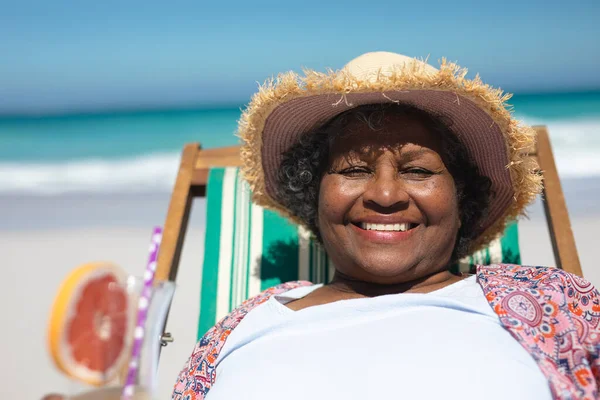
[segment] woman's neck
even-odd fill
[[[459,276],[452,274],[449,270],[444,270],[439,272],[407,282],[391,284],[384,284],[361,281],[352,278],[337,271],[336,272],[331,282],[326,286],[331,290],[346,294],[350,296],[357,295],[360,297],[374,297],[382,295],[402,293],[428,293],[442,288],[465,278],[466,276]]]
[[[373,297],[390,294],[405,293],[428,293],[464,279],[467,275],[457,276],[445,270],[410,282],[394,284],[379,284],[356,280],[336,271],[333,280],[328,284],[310,293],[306,296],[297,300],[293,300],[285,305],[295,311],[318,305],[322,305],[341,300],[369,297]]]

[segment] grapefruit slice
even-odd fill
[[[72,378],[97,386],[103,385],[114,379],[128,358],[133,328],[131,307],[133,302],[128,296],[126,284],[127,274],[119,267],[106,263],[92,263],[78,267],[63,281],[52,308],[48,336],[51,356],[57,367]]]

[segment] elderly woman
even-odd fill
[[[534,161],[523,151],[535,141],[532,129],[514,121],[503,103],[508,97],[475,79],[466,80],[464,70],[443,61],[439,70],[423,62],[393,53],[368,53],[352,61],[340,71],[323,74],[308,71],[303,79],[289,73],[262,87],[245,112],[240,125],[245,176],[258,204],[276,210],[309,229],[323,246],[336,269],[333,280],[325,285],[290,281],[249,300],[214,327],[199,342],[176,382],[173,399],[366,399],[394,398],[417,399],[587,399],[598,398],[600,331],[600,303],[597,291],[586,281],[557,269],[508,265],[479,266],[475,275],[454,275],[449,268],[458,259],[482,247],[502,232],[507,221],[516,218],[539,192],[540,178]]]

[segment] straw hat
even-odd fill
[[[280,213],[302,225],[276,197],[277,175],[283,153],[298,141],[300,136],[322,125],[340,113],[361,105],[379,103],[404,103],[441,116],[449,123],[449,128],[463,143],[482,174],[491,179],[493,193],[488,214],[481,222],[471,250],[477,250],[502,233],[507,222],[523,213],[525,207],[541,191],[541,178],[537,171],[537,163],[526,152],[536,142],[534,129],[519,123],[512,116],[505,103],[511,96],[482,82],[478,76],[473,81],[465,78],[467,71],[444,59],[438,69],[422,61],[398,54],[386,52],[365,53],[351,61],[341,70],[321,73],[306,69],[303,76],[288,72],[266,82],[252,98],[239,123],[239,134],[243,142],[241,153],[243,163],[242,174],[249,184],[256,203]]]

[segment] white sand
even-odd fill
[[[144,269],[152,224],[163,222],[168,203],[168,195],[70,196],[44,199],[8,197],[0,198],[0,248],[4,256],[2,301],[4,321],[0,330],[0,354],[2,358],[0,394],[1,399],[38,399],[45,393],[68,390],[69,384],[53,367],[46,351],[46,327],[49,309],[59,283],[71,269],[85,262],[103,260],[112,261],[137,274]],[[199,303],[198,283],[200,278],[203,247],[203,205],[201,201],[192,217],[181,263],[177,289],[169,322],[169,330],[175,335],[175,341],[162,352],[160,374],[160,399],[169,398],[174,379],[194,347]],[[600,287],[600,272],[595,266],[597,246],[596,232],[600,229],[600,214],[595,210],[599,184],[594,180],[593,190],[577,182],[566,185],[573,226],[585,277]],[[538,205],[533,208],[532,219],[521,223],[520,230],[523,264],[554,265],[552,252],[541,209]]]
[[[145,229],[103,229],[98,228],[62,231],[5,233],[0,234],[0,246],[8,256],[3,271],[5,286],[2,291],[2,298],[4,321],[0,330],[0,353],[2,357],[0,399],[38,399],[45,393],[68,390],[69,384],[53,366],[47,353],[46,342],[47,319],[53,298],[61,281],[74,267],[89,261],[112,261],[124,267],[131,273],[137,274],[144,269],[149,241],[149,231]],[[188,233],[187,243],[183,255],[178,283],[171,313],[169,326],[176,339],[162,353],[160,377],[161,399],[168,397],[177,375],[195,343],[197,317],[199,309],[199,284],[203,247],[203,233],[197,229]]]

